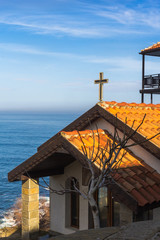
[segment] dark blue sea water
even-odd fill
[[[8,113],[0,112],[0,218],[2,218],[4,212],[11,207],[14,203],[16,198],[20,197],[21,191],[21,182],[17,182],[9,183],[7,177],[8,172],[10,171],[25,160],[35,153],[38,146],[54,135],[60,130],[77,118],[80,114],[76,113],[72,114],[66,113],[64,114],[54,113]],[[40,193],[47,196],[48,192],[46,192],[42,189]]]

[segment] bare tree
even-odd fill
[[[135,121],[133,121],[132,125],[129,132],[127,132],[127,118],[125,119],[125,123],[124,128],[121,135],[117,128],[117,124],[115,124],[113,137],[110,135],[106,143],[105,147],[101,148],[100,143],[100,137],[97,126],[98,146],[95,150],[95,131],[92,130],[93,139],[93,143],[92,150],[88,152],[80,132],[79,134],[82,144],[82,151],[85,157],[86,164],[88,164],[84,166],[89,170],[90,174],[90,179],[88,187],[88,193],[81,192],[75,185],[75,189],[83,198],[87,199],[90,205],[92,212],[94,224],[94,228],[100,228],[100,219],[98,205],[95,199],[95,193],[100,187],[106,186],[114,181],[112,176],[114,171],[121,162],[123,158],[127,152],[127,148],[137,145],[139,145],[156,137],[159,133],[149,138],[147,138],[142,142],[133,142],[129,141],[132,139],[144,122],[146,116],[145,114],[140,124],[135,128],[134,127]]]
[[[43,178],[42,178],[46,186],[40,186],[44,187],[52,192],[60,195],[72,192],[76,192],[84,198],[88,200],[92,212],[94,224],[95,229],[100,227],[100,217],[99,212],[98,205],[95,199],[95,193],[100,187],[106,186],[114,181],[112,176],[118,164],[120,164],[123,158],[127,152],[127,148],[137,145],[139,145],[154,138],[155,137],[160,134],[158,133],[150,138],[146,138],[143,142],[132,142],[130,141],[134,136],[142,125],[145,119],[146,115],[145,114],[142,120],[138,127],[134,128],[135,121],[133,121],[130,131],[127,132],[127,118],[126,118],[124,127],[123,131],[119,132],[115,124],[113,136],[109,135],[109,137],[106,142],[105,147],[102,148],[100,144],[100,136],[99,131],[97,126],[96,131],[91,130],[92,132],[93,146],[87,150],[82,136],[79,131],[78,133],[82,143],[81,149],[85,158],[85,163],[84,167],[88,169],[90,174],[89,182],[88,187],[88,192],[82,192],[77,185],[73,177],[72,182],[73,180],[74,189],[69,188],[67,189],[61,185],[62,189],[58,191],[51,188]],[[98,147],[95,146],[95,139],[98,138]],[[28,173],[26,174],[30,177]]]

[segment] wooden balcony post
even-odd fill
[[[153,97],[151,92],[151,105],[153,102]]]
[[[142,91],[144,88],[144,81],[145,67],[145,56],[143,53],[142,58]],[[145,102],[144,101],[144,93],[141,93],[141,103]]]

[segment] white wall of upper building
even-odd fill
[[[158,173],[160,173],[160,160],[154,156],[149,152],[142,147],[138,145],[134,146],[129,148],[135,155],[139,157],[143,160],[150,166],[156,170],[157,170]],[[94,121],[91,125],[86,127],[86,129],[93,129],[91,130],[98,129],[96,128],[107,130],[113,137],[114,131],[114,126],[108,122],[104,119],[102,118],[97,119],[99,120]],[[135,143],[131,140],[129,140],[128,144]],[[122,132],[118,131],[120,136],[123,136]]]
[[[73,227],[69,227],[70,223],[66,223],[66,199],[65,194],[63,195],[58,195],[54,193],[50,193],[50,227],[52,231],[54,231],[65,234],[69,234],[74,232],[78,230],[78,229],[74,229]],[[69,177],[73,177],[77,179],[79,183],[79,187],[81,191],[87,191],[86,187],[82,186],[82,166],[77,160],[69,165],[64,169],[64,174],[50,177],[50,185],[52,189],[58,190],[62,189],[62,185],[63,186],[65,187],[65,183],[66,181]],[[79,200],[79,230],[84,230],[88,229],[88,201],[84,199],[80,196]]]

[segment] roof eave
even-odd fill
[[[30,170],[45,159],[53,154],[59,146],[60,145],[59,136],[57,135],[55,139],[55,142],[53,143],[45,149],[43,149],[40,151],[36,153],[25,161],[12,170],[8,173],[8,179],[10,182],[22,180],[21,177],[21,176],[25,175],[26,171],[28,171]]]
[[[154,55],[154,53],[160,51],[160,46],[159,48],[155,48],[143,50],[140,52],[139,53],[139,54],[144,55],[148,55],[152,56],[152,52],[154,57],[155,56],[156,56],[160,57],[160,55]]]

